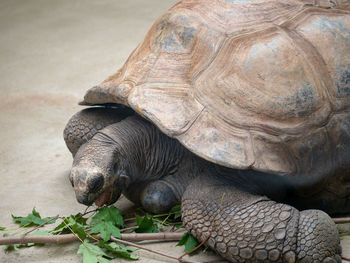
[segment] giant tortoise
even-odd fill
[[[131,54],[123,67],[101,84],[88,90],[81,104],[93,106],[74,115],[68,123],[64,132],[66,142],[74,157],[70,178],[79,202],[88,205],[95,203],[100,206],[113,204],[122,193],[133,202],[154,213],[165,211],[176,204],[182,203],[182,217],[186,230],[231,262],[340,262],[341,251],[337,229],[328,214],[350,213],[350,1],[342,0],[182,0],[155,22],[143,41]]]

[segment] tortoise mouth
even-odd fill
[[[101,207],[105,205],[110,205],[117,201],[121,194],[119,191],[119,194],[113,186],[106,188],[99,196],[95,201],[95,205],[99,207]]]

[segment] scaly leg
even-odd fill
[[[293,207],[272,201],[266,197],[254,195],[224,183],[212,176],[199,176],[187,189],[182,200],[183,221],[186,228],[191,233],[200,241],[206,240],[207,245],[232,262],[321,262],[326,263],[335,262],[342,262],[340,257],[341,251],[340,242],[337,229],[329,216],[320,210],[311,210],[299,211]]]

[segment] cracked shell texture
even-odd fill
[[[155,22],[143,41],[132,53],[122,68],[101,84],[91,89],[86,93],[83,104],[87,105],[111,103],[122,103],[132,108],[141,115],[155,124],[166,134],[177,139],[191,151],[207,160],[229,167],[242,169],[249,168],[262,171],[300,176],[327,176],[340,165],[350,167],[350,137],[343,127],[350,124],[350,5],[348,1],[336,1],[259,0],[255,1],[235,0],[183,0],[174,6]],[[319,145],[327,148],[320,152]],[[335,118],[338,125],[333,125]]]

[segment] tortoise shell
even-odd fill
[[[88,105],[115,103],[127,105],[159,127],[165,134],[178,140],[191,151],[207,160],[228,167],[242,169],[251,169],[281,174],[289,174],[302,176],[329,175],[340,169],[349,169],[350,165],[350,1],[244,0],[183,0],[167,11],[152,27],[141,44],[134,50],[122,68],[100,85],[89,90],[81,104]]]

